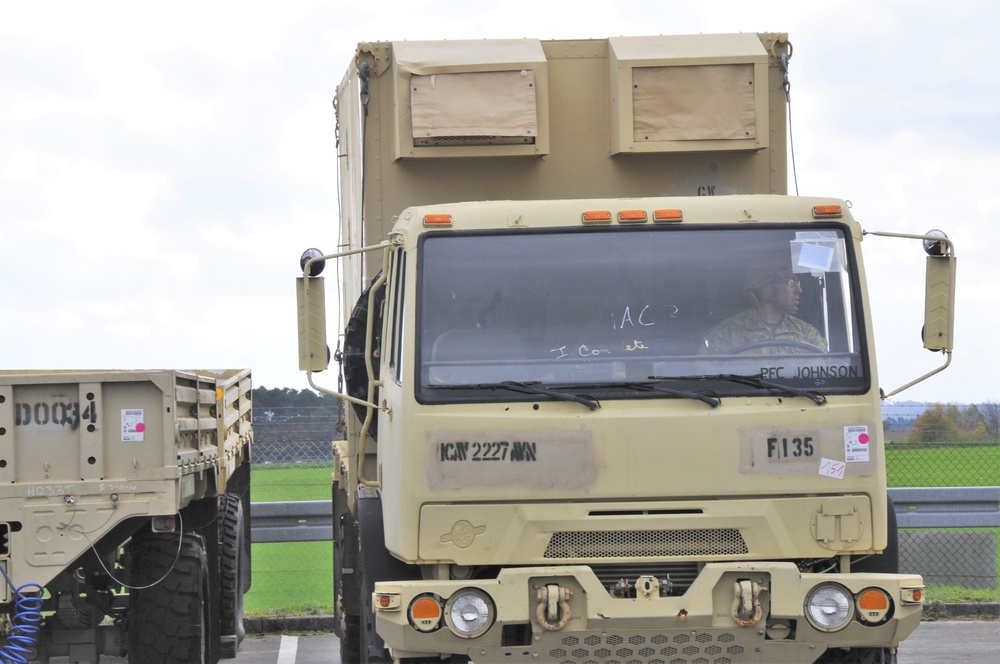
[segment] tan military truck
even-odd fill
[[[209,662],[236,655],[243,632],[243,595],[250,585],[249,478],[252,436],[251,379],[250,371],[157,371],[0,372],[0,570],[3,574],[0,602],[4,619],[0,662],[48,662],[50,657],[68,657],[70,662],[98,662],[101,655],[125,656],[134,664]]]
[[[786,196],[786,89],[790,44],[784,34],[735,34],[568,41],[506,40],[362,43],[336,94],[342,204],[339,252],[306,251],[298,284],[300,364],[314,387],[331,354],[341,363],[344,396],[352,405],[345,441],[334,444],[335,592],[342,661],[608,662],[692,664],[894,662],[898,644],[919,625],[924,594],[921,576],[898,573],[894,512],[887,500],[879,383],[862,247],[866,234],[844,199]],[[951,359],[955,256],[946,237],[911,234],[929,251],[925,346]],[[334,354],[327,348],[322,266],[337,256],[346,331]]]

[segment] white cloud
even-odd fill
[[[992,344],[999,318],[995,175],[1000,171],[1000,66],[994,52],[1000,9],[985,0],[949,4],[892,0],[745,3],[734,0],[687,3],[654,1],[565,3],[419,0],[371,7],[318,2],[176,2],[160,6],[131,2],[7,3],[0,10],[0,278],[5,285],[0,342],[20,350],[7,364],[43,368],[252,365],[258,384],[304,386],[296,366],[293,280],[298,255],[304,247],[336,245],[336,173],[334,117],[330,101],[358,42],[369,40],[506,37],[597,38],[621,34],[788,31],[795,48],[790,72],[799,182],[802,193],[849,198],[865,228],[917,232],[940,226],[956,241],[959,259],[957,346],[954,367],[902,397],[966,402],[1000,398],[995,383],[980,368],[1000,365]],[[940,359],[918,348],[923,258],[918,245],[869,237],[864,243],[884,383],[901,383]]]

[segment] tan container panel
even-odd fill
[[[548,152],[548,110],[547,61],[540,41],[531,39],[508,40],[461,40],[433,42],[393,42],[391,51],[394,86],[395,159],[422,157],[482,157],[543,155]]]
[[[410,81],[411,107],[414,145],[468,144],[476,141],[487,143],[507,139],[522,143],[534,143],[538,131],[535,77],[532,70],[473,72],[446,74],[412,75]]]
[[[633,70],[633,119],[634,139],[636,143],[648,141],[726,140],[754,138],[757,130],[754,103],[754,67],[749,64],[707,65],[683,67],[641,67]]]
[[[760,38],[753,34],[705,36],[620,37],[609,39],[609,60],[611,111],[611,153],[730,152],[761,150],[769,146],[768,55]]]

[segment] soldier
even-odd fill
[[[793,273],[787,262],[770,261],[756,264],[748,273],[744,285],[745,293],[752,306],[746,310],[729,318],[710,330],[706,336],[703,352],[707,354],[725,354],[734,350],[757,354],[781,354],[811,352],[824,352],[828,349],[826,341],[815,327],[793,315],[798,309],[802,289],[799,277]],[[791,343],[782,344],[783,340]]]

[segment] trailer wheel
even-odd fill
[[[203,537],[191,532],[183,533],[178,554],[178,536],[174,533],[154,533],[147,531],[133,537],[130,547],[130,584],[133,588],[130,593],[130,606],[127,617],[128,657],[129,664],[186,664],[206,662],[208,652],[206,638],[208,619],[206,612],[209,578],[207,557]]]
[[[245,634],[243,619],[244,596],[245,592],[244,573],[246,558],[244,551],[244,522],[242,501],[239,495],[232,493],[224,493],[218,513],[219,523],[219,533],[220,611],[220,636],[221,657],[226,658],[235,658]]]

